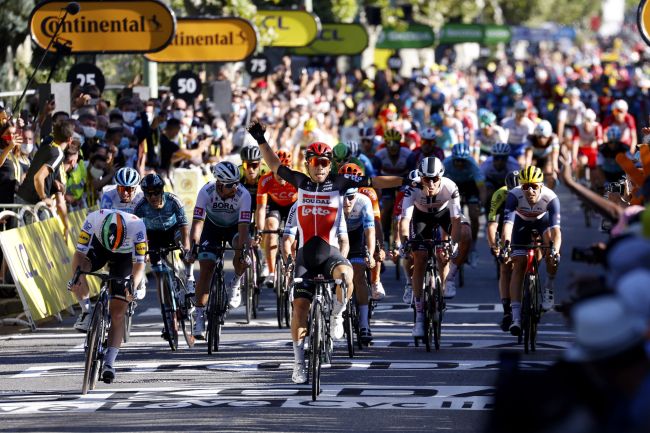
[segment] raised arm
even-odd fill
[[[249,133],[256,140],[258,144],[264,160],[272,171],[277,174],[277,172],[281,164],[279,159],[267,142],[264,136],[266,129],[265,125],[258,121],[253,121],[247,129]]]

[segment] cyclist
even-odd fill
[[[162,260],[158,253],[151,251],[160,248],[171,247],[176,244],[176,238],[180,235],[179,240],[185,252],[189,251],[190,247],[188,222],[183,204],[177,196],[168,192],[164,192],[164,180],[157,174],[148,174],[143,179],[140,185],[145,198],[136,205],[133,213],[144,221],[149,241],[150,259],[151,266],[155,266]],[[193,294],[194,290],[194,284],[188,284],[188,295]],[[155,277],[158,278],[158,274],[154,273]]]
[[[114,277],[130,278],[133,283],[130,287],[141,287],[144,275],[147,246],[146,228],[144,222],[138,217],[119,210],[102,209],[88,214],[81,229],[72,263],[73,274],[79,267],[82,271],[95,272],[108,264],[108,274]],[[101,375],[103,380],[110,382],[116,377],[114,365],[124,334],[124,317],[129,301],[133,298],[140,300],[145,296],[145,288],[140,288],[133,293],[123,285],[114,284],[112,288],[110,305],[111,325],[108,337],[108,346],[105,354],[104,365]],[[75,325],[75,329],[85,333],[88,329],[92,315],[87,281],[85,275],[80,275],[76,283],[68,282],[68,289],[75,294],[82,308],[82,315]]]
[[[259,144],[264,159],[273,171],[298,189],[297,211],[297,221],[300,241],[295,264],[295,277],[323,275],[327,278],[341,279],[345,281],[348,292],[344,294],[341,287],[337,285],[330,323],[332,337],[339,340],[343,335],[343,312],[346,303],[353,291],[352,270],[350,263],[342,256],[335,238],[341,216],[341,195],[350,188],[374,185],[381,188],[397,187],[403,183],[403,179],[395,176],[383,176],[371,178],[348,175],[331,175],[332,150],[327,144],[320,142],[312,143],[305,152],[305,164],[308,175],[283,167],[264,137],[265,127],[256,121],[249,128],[249,132]],[[292,331],[295,364],[292,378],[295,383],[303,383],[307,380],[304,358],[304,339],[307,329],[307,318],[313,292],[310,287],[294,287]]]
[[[586,178],[586,169],[595,170],[597,164],[598,152],[598,148],[603,142],[603,130],[601,125],[596,121],[596,113],[591,109],[587,109],[584,114],[584,121],[579,125],[573,128],[571,152],[572,152],[572,161],[574,161],[577,169],[577,174],[576,178],[579,180]]]
[[[268,167],[262,164],[260,151],[258,146],[256,144],[243,146],[240,152],[240,156],[242,161],[242,166],[240,167],[241,177],[240,182],[248,191],[251,197],[251,215],[255,215],[257,205],[257,201],[253,199],[257,196],[258,185],[260,180],[260,177],[268,172]],[[267,277],[269,270],[266,261],[260,260],[261,254],[261,250],[257,244],[254,249],[258,260],[264,262],[262,268],[260,275],[262,277]],[[251,225],[251,231],[256,227]]]
[[[205,339],[205,308],[208,298],[209,286],[215,267],[216,255],[215,251],[223,241],[236,248],[233,261],[235,273],[228,286],[230,308],[237,308],[241,302],[240,287],[246,264],[242,250],[246,250],[249,243],[249,226],[251,219],[251,198],[246,188],[241,185],[239,169],[230,161],[223,161],[214,166],[213,173],[215,180],[209,182],[199,191],[194,210],[190,239],[192,245],[191,252],[186,259],[191,263],[195,261],[194,245],[198,245],[198,258],[200,265],[199,280],[196,287],[196,299],[195,320],[193,334],[196,339]]]
[[[612,114],[604,118],[603,123],[603,128],[607,129],[613,126],[617,126],[619,129],[621,134],[619,141],[627,145],[631,154],[635,154],[637,149],[636,148],[638,143],[637,138],[636,122],[634,116],[628,113],[628,103],[624,100],[620,99],[614,101],[611,107],[612,109]]]
[[[286,221],[289,212],[297,197],[297,192],[296,188],[274,173],[270,172],[261,177],[260,180],[256,198],[257,204],[255,219],[257,227],[270,231],[279,229],[282,221]],[[269,271],[264,283],[269,288],[273,287],[275,275],[275,263],[278,246],[278,236],[274,234],[264,234],[264,251]],[[291,167],[292,161],[291,154],[284,150],[280,150],[275,153],[283,166]]]
[[[542,236],[543,244],[548,247],[552,241],[555,251],[552,255],[550,250],[545,250],[547,278],[543,287],[542,300],[542,310],[549,311],[554,306],[554,281],[559,261],[559,251],[561,247],[560,208],[560,202],[555,193],[544,185],[544,176],[540,168],[533,166],[528,166],[519,172],[519,185],[511,190],[506,198],[502,239],[505,250],[505,263],[512,262],[512,273],[510,281],[510,291],[512,314],[512,323],[509,331],[516,336],[521,334],[521,308],[522,286],[527,264],[527,251],[515,246],[530,244],[533,229]],[[511,243],[515,245],[511,252]]]
[[[437,142],[438,136],[435,129],[431,127],[428,127],[423,129],[421,136],[421,146],[412,151],[407,160],[407,166],[412,170],[418,166],[421,160],[427,157],[436,157],[444,161],[444,152],[441,148],[437,146]]]
[[[447,277],[449,272],[449,258],[454,259],[458,257],[459,249],[459,242],[464,242],[464,249],[469,249],[470,235],[465,239],[461,239],[461,228],[462,224],[460,202],[460,196],[457,186],[451,179],[444,177],[445,167],[439,159],[434,157],[422,159],[419,169],[421,182],[417,187],[411,187],[406,190],[403,202],[399,230],[401,239],[422,240],[428,240],[433,239],[434,231],[438,226],[442,230],[441,237],[446,240],[450,234],[453,241],[451,256],[436,253],[439,274],[443,283],[444,296],[450,298],[455,295],[455,288]],[[422,295],[427,257],[427,250],[422,244],[412,247],[413,255],[413,267],[412,282],[416,316],[412,334],[415,338],[424,336]],[[400,255],[404,256],[404,243],[400,247]]]
[[[625,172],[616,160],[616,155],[620,153],[626,153],[629,148],[625,143],[621,142],[621,131],[618,126],[612,125],[606,130],[606,142],[600,146],[597,159],[597,169],[593,177],[593,185],[596,191],[602,194],[604,190],[605,183],[611,183],[618,182],[625,174]]]
[[[526,152],[526,166],[534,165],[542,170],[545,176],[546,185],[553,190],[555,185],[555,174],[559,169],[558,158],[559,160],[560,142],[557,136],[553,133],[551,123],[545,120],[541,120],[535,127],[533,134],[528,137]],[[573,130],[566,132],[567,136],[571,136]]]
[[[491,198],[491,202],[487,219],[487,240],[489,248],[494,256],[498,257],[500,253],[500,246],[498,236],[502,231],[504,216],[505,202],[509,191],[519,185],[519,170],[509,172],[505,179],[505,186],[495,191]],[[503,307],[504,314],[501,324],[501,329],[505,332],[509,331],[512,320],[511,302],[509,290],[510,290],[510,280],[512,272],[512,264],[502,264],[499,265],[499,292]]]
[[[558,136],[561,137],[563,144],[572,138],[573,128],[579,125],[583,122],[583,118],[586,108],[586,107],[580,98],[581,93],[579,89],[575,87],[572,87],[567,90],[566,94],[568,98],[568,103],[558,112]]]
[[[128,167],[122,167],[116,173],[114,178],[116,185],[108,185],[103,188],[100,209],[115,209],[122,210],[128,213],[132,213],[135,206],[139,201],[143,199],[143,195],[139,185],[140,181],[140,175],[135,169]]]
[[[501,125],[506,131],[508,135],[507,143],[511,146],[511,154],[519,163],[522,168],[525,164],[525,152],[527,137],[533,133],[534,129],[534,124],[526,115],[529,107],[525,101],[521,100],[515,103],[515,113],[513,117],[509,117],[503,120]]]
[[[513,171],[519,168],[518,162],[514,158],[510,156],[510,146],[506,143],[501,142],[493,145],[490,152],[492,154],[480,165],[480,169],[485,179],[486,196],[488,201],[493,196],[494,192],[501,188],[505,185],[506,176]],[[489,204],[486,200],[484,208],[489,209]]]
[[[481,109],[479,112],[479,129],[476,131],[475,146],[479,148],[481,156],[485,156],[490,155],[494,146],[498,143],[503,143],[507,141],[508,133],[500,126],[496,122],[497,119],[495,114],[489,110]]]
[[[333,149],[334,165],[333,170],[339,171],[337,170],[345,164],[352,163],[363,168],[363,172],[366,176],[375,177],[375,171],[371,161],[367,156],[361,153],[359,144],[355,141],[348,141],[344,143],[338,143]]]

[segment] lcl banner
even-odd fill
[[[256,30],[250,22],[240,18],[225,17],[221,18],[178,18],[176,35],[170,45],[161,51],[144,55],[148,60],[158,62],[217,62],[242,61],[249,57],[255,50],[257,43],[257,37]]]
[[[74,53],[138,53],[155,52],[163,49],[171,42],[176,30],[176,19],[171,9],[159,0],[120,1],[111,0],[80,2],[80,11],[74,15],[69,15],[63,23],[56,41],[70,49]],[[32,38],[36,44],[46,49],[60,22],[61,11],[68,5],[67,1],[46,0],[35,7],[30,15],[30,30]]]
[[[322,28],[317,37],[309,46],[294,48],[293,53],[299,55],[313,56],[326,55],[357,55],[364,51],[368,45],[368,35],[366,29],[362,26],[358,24],[330,23],[323,23]]]
[[[270,46],[277,47],[303,47],[309,45],[317,36],[321,28],[320,21],[317,16],[304,11],[284,10],[258,10],[257,16],[255,22],[258,28],[263,28],[269,30],[275,37]]]

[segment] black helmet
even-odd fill
[[[157,174],[153,173],[145,176],[140,184],[141,188],[145,194],[149,191],[163,191],[165,183],[161,176]]]

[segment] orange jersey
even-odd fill
[[[278,205],[284,207],[292,205],[297,200],[297,191],[295,187],[288,183],[281,185],[275,178],[272,172],[270,172],[260,177],[257,191],[256,202],[259,207],[267,204],[267,195]]]
[[[358,191],[362,194],[366,196],[371,200],[373,211],[374,218],[380,218],[380,210],[378,196],[375,190],[371,187],[361,187]]]

